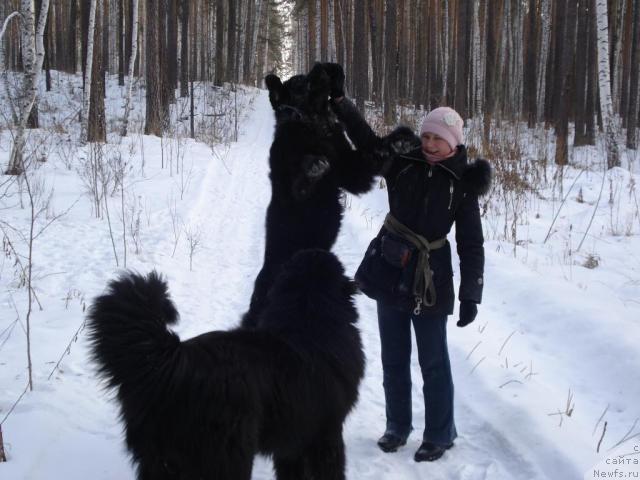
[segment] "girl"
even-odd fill
[[[356,280],[363,292],[377,301],[386,410],[386,428],[377,445],[385,452],[393,452],[405,444],[412,428],[411,383],[410,361],[411,355],[411,324],[414,328],[422,377],[425,409],[425,425],[421,444],[414,456],[415,461],[432,461],[441,457],[446,450],[452,447],[457,434],[454,419],[454,390],[448,353],[446,329],[447,317],[454,312],[454,296],[453,273],[450,247],[447,237],[454,223],[461,277],[458,297],[460,302],[458,326],[463,327],[474,321],[482,295],[484,260],[483,237],[478,198],[489,190],[491,171],[489,163],[481,159],[469,164],[464,142],[462,117],[450,107],[439,107],[430,112],[423,121],[420,133],[420,143],[411,152],[392,156],[380,166],[380,173],[386,180],[389,202],[389,212],[379,233],[372,241],[356,274]],[[348,134],[357,148],[363,150],[376,149],[385,141],[375,134],[351,102],[341,96],[343,88],[332,88],[334,111],[346,127]]]

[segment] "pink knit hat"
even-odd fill
[[[464,122],[460,115],[450,107],[438,107],[431,111],[425,118],[422,124],[421,131],[421,135],[428,132],[438,135],[448,142],[452,150],[459,145],[464,143],[463,126]]]

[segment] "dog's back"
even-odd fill
[[[342,443],[342,422],[357,400],[358,387],[364,371],[364,356],[358,330],[355,326],[357,314],[353,304],[354,284],[344,274],[341,264],[331,253],[322,251],[306,251],[296,255],[284,269],[270,293],[270,306],[261,317],[257,329],[207,333],[182,342],[166,326],[177,319],[177,312],[168,296],[166,285],[155,272],[146,277],[128,274],[111,283],[108,292],[95,301],[89,312],[89,328],[94,356],[101,374],[117,392],[126,429],[127,445],[137,465],[139,479],[210,478],[249,479],[254,454],[260,452],[273,455],[279,478],[292,471],[297,472],[292,478],[305,478],[305,469],[316,470],[316,478],[344,478],[344,449]]]

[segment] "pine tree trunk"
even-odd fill
[[[262,80],[266,74],[265,70],[268,63],[270,35],[270,28],[272,11],[269,2],[264,2],[267,4],[262,7],[266,10],[260,17],[258,23],[259,23],[257,49],[257,58],[255,72],[255,85],[258,87],[262,86]]]
[[[609,49],[608,53],[609,59],[609,76],[610,80],[609,84],[610,88],[612,103],[612,112],[616,113],[619,97],[620,75],[618,74],[619,68],[619,62],[621,47],[621,33],[622,13],[624,9],[625,0],[608,0],[607,11],[608,35]]]
[[[369,0],[367,5],[369,20],[369,32],[370,44],[369,48],[371,52],[372,62],[372,73],[373,77],[371,93],[372,100],[377,104],[379,104],[382,96],[379,87],[378,79],[381,74],[381,53],[378,49],[379,36],[381,35],[380,28],[380,23],[377,15],[376,0]]]
[[[396,0],[397,4],[396,24],[397,40],[398,48],[395,61],[396,65],[397,96],[398,100],[401,104],[405,102],[406,98],[406,90],[405,86],[407,77],[406,73],[408,52],[406,40],[406,33],[408,29],[405,23],[406,0]]]
[[[413,102],[415,109],[419,108],[425,97],[424,93],[425,89],[425,85],[428,81],[426,73],[426,58],[428,50],[427,41],[427,26],[424,22],[426,17],[423,11],[427,9],[426,2],[418,2],[418,7],[415,13],[417,22],[416,29],[416,38],[415,53],[416,57],[413,81]]]
[[[227,78],[228,81],[236,82],[238,79],[236,67],[236,64],[234,63],[236,46],[236,19],[237,11],[236,2],[233,0],[229,0],[228,4],[229,8],[228,31],[227,54],[227,64],[226,68]]]
[[[52,5],[48,16],[48,20],[45,25],[44,36],[43,41],[45,46],[45,57],[43,63],[45,71],[45,77],[46,91],[49,92],[51,91],[51,76],[50,69],[51,71],[52,51],[53,53],[52,43],[50,39],[51,34],[50,31],[51,17],[55,10],[55,5]],[[42,1],[38,0],[39,5]],[[40,12],[40,6],[37,11]]]
[[[164,0],[147,0],[146,19],[146,120],[144,133],[147,135],[163,136],[162,96],[163,78],[161,74],[160,57],[160,38],[159,20],[160,4]]]
[[[336,53],[336,60],[340,65],[344,64],[345,55],[344,51],[345,47],[344,33],[343,22],[343,18],[342,0],[334,0],[334,23],[335,27],[334,31],[335,35]],[[368,4],[371,5],[371,2]]]
[[[472,89],[473,95],[473,103],[470,109],[473,116],[482,114],[483,107],[482,106],[484,86],[484,74],[485,70],[484,63],[484,55],[483,50],[481,25],[483,25],[482,19],[486,8],[474,1],[473,43],[472,45],[473,71],[473,85]]]
[[[587,77],[586,110],[586,123],[585,127],[586,143],[590,145],[596,145],[596,133],[595,122],[598,99],[598,70],[597,66],[598,62],[597,51],[597,24],[595,8],[595,0],[587,0],[588,4],[588,32],[587,36],[588,46]]]
[[[125,86],[125,47],[124,49],[125,41],[124,36],[125,22],[124,24],[125,18],[124,12],[125,8],[124,0],[117,0],[118,9],[117,14],[117,25],[116,42],[118,69],[118,86]]]
[[[102,10],[100,29],[102,33],[101,46],[102,50],[101,55],[102,66],[101,67],[104,72],[110,72],[109,59],[109,30],[110,32],[109,23],[110,12],[109,9],[109,0],[102,0],[101,6]]]
[[[620,165],[620,159],[617,141],[616,140],[616,126],[613,111],[613,106],[611,92],[611,81],[609,55],[609,43],[607,9],[607,0],[596,0],[597,37],[598,51],[599,87],[600,105],[605,133],[605,138],[607,161],[608,168],[612,168]]]
[[[442,17],[439,13],[439,0],[429,0],[429,9],[425,11],[427,26],[428,37],[427,60],[427,66],[428,80],[424,98],[425,109],[431,109],[440,104],[441,93],[442,89],[440,72],[442,71],[439,67],[439,52],[438,48],[440,36],[438,30],[438,19]]]
[[[87,142],[106,142],[106,131],[105,108],[104,100],[105,94],[105,75],[104,64],[107,60],[103,57],[105,50],[103,47],[104,35],[103,36],[105,6],[106,0],[98,0],[96,5],[94,37],[93,40],[93,52],[89,108],[88,119]]]
[[[368,53],[366,49],[367,41],[365,25],[366,25],[365,8],[365,1],[355,2],[354,19],[353,51],[358,53],[354,57],[354,86],[353,95],[355,96],[357,105],[360,111],[364,111],[364,103],[367,98],[368,74]]]
[[[386,125],[392,125],[396,123],[397,84],[397,32],[396,25],[397,17],[396,0],[387,0],[386,5],[387,10],[385,17],[385,77],[384,100],[384,121]]]
[[[175,103],[175,91],[178,86],[178,25],[179,21],[177,0],[169,0],[167,21],[167,54],[166,58],[167,68],[167,76],[169,91],[169,102]]]
[[[444,79],[443,100],[443,104],[448,105],[454,105],[455,88],[456,68],[456,24],[457,0],[448,0],[446,7],[446,20],[447,24],[445,28],[446,34],[446,38],[443,43],[443,54],[447,58],[445,67],[446,73],[446,78]]]
[[[620,77],[619,82],[621,85],[618,102],[614,109],[617,109],[622,120],[622,128],[626,127],[627,116],[629,103],[630,83],[630,75],[631,67],[630,63],[632,46],[631,42],[633,31],[633,0],[628,0],[624,2],[625,8],[623,20],[623,28],[620,55],[618,62],[621,66],[620,69]]]
[[[484,139],[487,144],[490,140],[491,125],[496,105],[496,87],[500,65],[498,54],[500,50],[500,39],[499,35],[502,15],[502,0],[493,0],[488,2],[487,9],[486,42],[485,92]]]
[[[354,72],[353,35],[353,0],[340,0],[344,9],[344,20],[343,25],[345,29],[345,72]],[[353,93],[355,91],[354,82],[354,75],[347,75],[346,80],[347,84],[346,86],[348,91]]]
[[[308,53],[307,70],[311,68],[316,61],[316,49],[317,27],[317,22],[316,15],[317,17],[316,6],[316,0],[307,0],[308,22],[308,46],[309,44]]]
[[[181,0],[180,5],[181,37],[181,60],[180,83],[180,96],[184,98],[188,96],[189,92],[189,88],[188,84],[189,80],[189,67],[190,63],[189,50],[189,8],[190,0]]]
[[[637,149],[637,134],[639,103],[640,74],[639,70],[640,58],[640,1],[634,1],[632,37],[631,45],[632,45],[630,64],[631,68],[630,75],[630,84],[629,99],[626,122],[627,126],[627,132],[626,147],[632,149]]]
[[[175,102],[175,90],[171,80],[171,56],[175,58],[176,50],[170,48],[169,39],[169,17],[170,3],[174,0],[161,0],[158,14],[159,62],[162,79],[161,86],[161,105],[162,127],[164,132],[169,127],[170,119],[170,104]]]
[[[248,0],[247,5],[247,10],[245,27],[244,32],[244,46],[243,51],[244,55],[243,60],[243,68],[242,73],[243,83],[247,84],[251,78],[251,62],[253,53],[252,49],[253,27],[255,24],[255,0]]]
[[[559,59],[559,63],[556,67],[558,71],[557,87],[560,89],[558,97],[557,114],[555,124],[556,142],[555,163],[558,165],[568,165],[568,134],[569,112],[571,104],[571,90],[574,84],[573,78],[575,51],[575,40],[577,13],[577,0],[567,0],[566,5],[566,13],[563,14],[562,22],[564,26],[561,43],[562,43],[562,55]]]
[[[67,47],[65,56],[67,60],[66,65],[66,71],[70,73],[77,73],[76,65],[77,59],[80,55],[80,53],[77,48],[76,36],[77,34],[77,27],[79,15],[79,11],[77,5],[78,0],[71,0],[71,4],[70,13],[68,19],[68,37],[66,41]]]
[[[470,33],[472,30],[472,11],[470,2],[463,1],[458,4],[457,21],[457,31],[456,40],[457,44],[456,53],[456,72],[454,105],[454,109],[464,118],[469,118],[468,99],[469,59],[469,49]]]
[[[575,61],[576,65],[575,74],[575,96],[574,109],[575,127],[574,146],[581,146],[586,144],[586,105],[587,71],[588,73],[587,65],[588,49],[583,47],[584,45],[577,47]],[[587,0],[579,0],[578,14],[577,38],[583,42],[588,41],[588,19]]]
[[[328,59],[329,53],[328,43],[329,35],[329,19],[328,4],[329,0],[320,0],[320,60],[325,63]]]
[[[526,19],[527,21],[525,29],[526,33],[526,40],[525,53],[526,61],[524,65],[523,79],[524,83],[523,87],[523,97],[524,110],[529,128],[534,128],[537,117],[536,109],[537,105],[536,99],[537,69],[536,53],[538,44],[538,23],[539,13],[537,0],[529,0],[529,10]]]
[[[225,77],[224,66],[224,23],[224,0],[216,0],[216,31],[215,66],[214,85],[218,86],[222,86]]]
[[[252,31],[250,48],[249,67],[249,76],[245,83],[250,85],[256,74],[256,64],[257,54],[256,56],[260,20],[263,14],[263,9],[268,0],[256,0],[257,4],[252,23]]]

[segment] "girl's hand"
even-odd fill
[[[467,301],[461,301],[460,306],[460,318],[456,325],[459,327],[464,327],[474,321],[477,315],[477,304],[471,301],[465,300]]]

